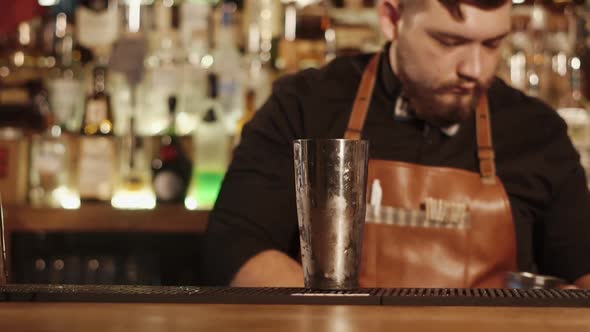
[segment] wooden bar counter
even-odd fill
[[[132,331],[150,332],[155,331],[333,331],[341,332],[370,331],[447,331],[451,332],[472,331],[480,332],[491,331],[513,332],[534,331],[566,332],[590,330],[590,309],[554,308],[460,307],[409,307],[294,305],[218,305],[196,304],[128,304],[88,303],[0,303],[0,330],[5,331],[85,331],[89,332]]]
[[[324,331],[350,332],[363,331],[447,331],[451,332],[472,331],[480,332],[491,331],[511,332],[536,331],[564,332],[571,331],[590,331],[590,291],[548,291],[427,289],[365,289],[350,291],[316,291],[301,289],[253,289],[186,287],[102,286],[62,286],[8,285],[0,287],[0,331],[85,331],[89,332],[132,331],[148,332],[155,331]]]

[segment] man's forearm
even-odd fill
[[[274,250],[270,250],[262,252],[248,260],[239,270],[232,281],[230,286],[239,287],[304,287],[302,266],[284,253]]]

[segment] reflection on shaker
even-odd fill
[[[376,208],[380,207],[382,202],[382,194],[383,192],[380,181],[379,179],[375,179],[372,184],[371,188],[370,205]]]

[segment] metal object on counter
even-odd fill
[[[366,210],[366,196],[369,141],[338,139],[296,140],[294,144],[294,155],[297,207],[302,259],[306,288],[319,289],[349,289],[358,287],[359,271]]]
[[[549,289],[558,288],[566,284],[565,280],[556,277],[543,275],[539,275],[527,272],[508,272],[506,280],[506,287],[516,289]]]

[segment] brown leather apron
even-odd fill
[[[479,173],[458,169],[423,166],[409,163],[383,160],[369,160],[368,201],[374,200],[377,192],[381,195],[379,206],[369,204],[362,255],[360,285],[364,287],[503,287],[506,272],[516,270],[516,242],[511,208],[503,185],[496,175],[487,97],[483,96],[480,100],[476,113],[478,155],[480,168]],[[374,88],[380,56],[376,54],[365,70],[355,101],[345,137],[349,139],[360,139]],[[377,184],[380,191],[372,190]]]

